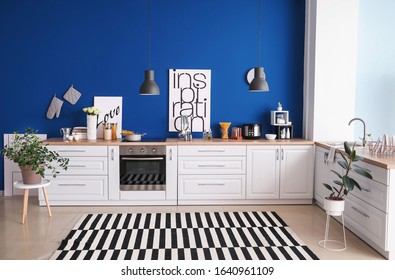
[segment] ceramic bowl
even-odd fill
[[[145,133],[143,134],[138,134],[126,135],[125,137],[126,141],[141,141],[142,136],[146,135],[145,134]]]
[[[266,139],[271,140],[275,140],[276,138],[276,134],[265,134]]]
[[[67,139],[70,141],[74,140],[73,139],[73,137],[74,136],[71,135],[67,136]]]

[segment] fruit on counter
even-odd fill
[[[121,133],[123,135],[132,135],[135,133],[133,131],[127,130],[122,130]]]

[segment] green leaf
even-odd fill
[[[347,192],[352,191],[354,188],[354,183],[355,181],[351,178],[349,176],[345,175],[344,177],[343,175],[343,184],[346,191],[347,189]]]
[[[356,151],[354,150],[353,149],[349,155],[349,159],[352,161],[354,161],[354,160],[356,156]]]
[[[362,190],[358,182],[354,180],[354,179],[350,177],[350,180],[353,182],[354,186],[360,190]]]
[[[351,152],[351,150],[348,142],[346,140],[344,143],[344,148],[345,152],[349,155]]]
[[[353,168],[352,170],[359,174],[360,175],[367,178],[371,179],[373,178],[371,174],[370,175],[370,171],[361,169],[359,168]]]
[[[328,190],[333,191],[331,186],[329,184],[323,183],[323,184]]]
[[[330,171],[337,175],[337,178],[338,176],[341,180],[342,178],[342,176],[336,171],[334,170],[332,170]]]
[[[355,159],[354,157],[353,162],[359,161],[363,159],[363,158],[357,155],[355,155]]]
[[[338,185],[341,186],[343,186],[343,181],[335,180],[333,182]]]
[[[338,163],[343,169],[347,170],[348,166],[347,162],[345,161],[338,161]]]

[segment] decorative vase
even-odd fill
[[[87,115],[87,140],[96,140],[97,138],[97,128],[96,130],[97,123],[97,119],[96,115]]]
[[[40,174],[36,174],[36,171],[31,170],[31,166],[20,166],[20,168],[22,175],[22,179],[24,184],[37,184],[41,183],[42,178]]]
[[[335,200],[326,198],[324,200],[324,208],[329,215],[334,216],[341,216],[343,211],[344,211],[345,205],[345,200],[343,199],[339,200]]]

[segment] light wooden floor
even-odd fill
[[[62,239],[66,236],[83,213],[113,213],[136,212],[181,212],[204,211],[276,211],[280,216],[291,228],[310,248],[321,260],[385,260],[382,256],[360,239],[347,230],[346,236],[347,240],[347,249],[339,252],[327,250],[318,246],[318,241],[323,239],[324,235],[326,213],[316,205],[293,205],[282,206],[278,205],[264,206],[153,206],[140,207],[128,206],[123,207],[113,206],[109,207],[99,206],[92,207],[56,206],[51,206],[53,218],[49,218],[45,207],[38,206],[37,197],[30,197],[27,218],[25,224],[21,224],[22,202],[22,196],[6,197],[0,196],[0,260],[25,260],[48,259],[58,247]],[[331,239],[342,240],[341,224],[332,219],[331,224]]]

